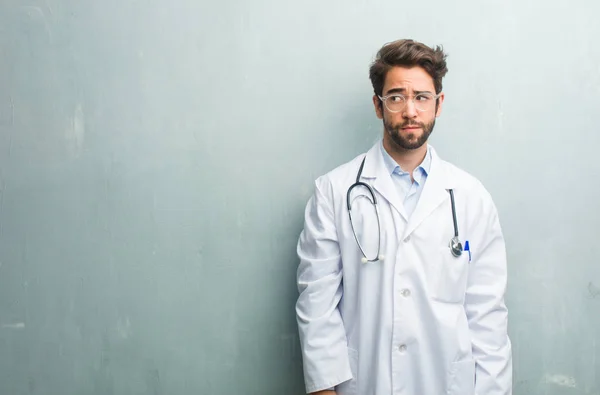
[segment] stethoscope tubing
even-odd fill
[[[384,258],[380,255],[381,243],[381,225],[378,206],[376,196],[372,188],[369,184],[360,181],[366,158],[366,155],[362,161],[356,176],[356,181],[348,188],[346,197],[348,213],[353,234],[357,244],[363,256],[362,262],[375,262]],[[351,196],[351,191],[356,187],[365,187],[368,191],[371,199],[369,199],[374,206],[377,218],[378,234],[378,250],[375,258],[368,258],[365,251],[358,238],[352,221]],[[460,243],[457,217],[455,205],[454,189],[447,189],[450,196],[454,231],[454,235],[450,241],[449,246],[451,252],[453,256],[458,257],[462,254],[463,250],[462,242]]]

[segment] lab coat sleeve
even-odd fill
[[[304,228],[298,241],[297,250],[300,261],[297,273],[297,283],[299,295],[296,305],[296,314],[299,330],[306,390],[309,393],[333,387],[352,378],[348,355],[346,335],[338,306],[342,296],[342,274],[341,259],[332,205],[331,186],[322,178],[315,183],[315,190],[306,207]]]
[[[493,203],[491,197],[482,187],[481,215],[477,220],[471,240],[472,260],[470,264],[469,282],[465,299],[465,305],[472,341],[472,350],[476,365],[476,376],[475,395],[512,395],[512,357],[511,344],[508,334],[508,319],[507,308],[504,301],[507,283],[507,268],[505,244],[496,208]]]

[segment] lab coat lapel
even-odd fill
[[[372,186],[382,197],[386,199],[389,203],[404,219],[406,222],[407,216],[403,204],[393,183],[393,181],[384,163],[381,151],[380,142],[378,142],[367,152],[364,169],[363,170],[362,176],[365,180],[364,181]]]
[[[438,157],[433,147],[430,147],[431,151],[432,159],[430,170],[428,175],[420,198],[410,219],[403,238],[408,236],[441,204],[449,197],[448,189],[453,188],[453,182],[449,176],[449,172],[447,172],[446,164]]]

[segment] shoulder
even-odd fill
[[[485,206],[494,206],[494,202],[489,190],[483,185],[482,181],[468,171],[440,158],[442,163],[448,176],[453,180],[457,190],[461,190],[463,195],[473,202],[473,200]]]
[[[350,160],[319,176],[315,181],[316,187],[324,193],[327,192],[328,195],[332,195],[341,189],[347,188],[355,181],[360,165],[366,154],[365,153],[361,153]]]

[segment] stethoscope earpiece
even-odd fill
[[[361,262],[364,264],[369,263],[367,262],[372,262],[383,261],[384,259],[384,255],[380,254],[381,255],[378,255],[376,259],[370,260],[364,256],[361,258]]]

